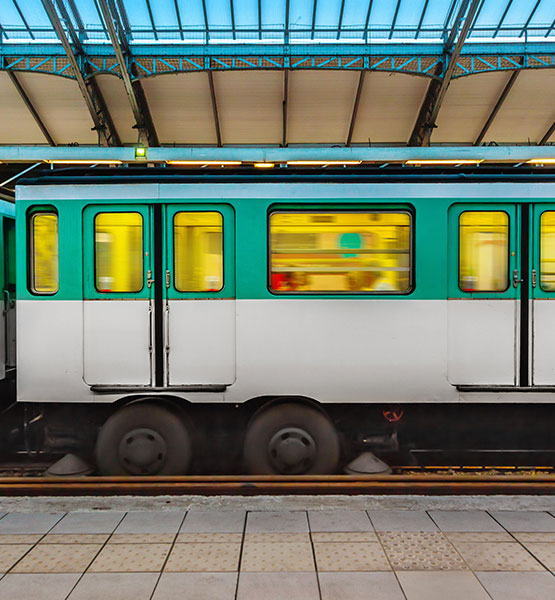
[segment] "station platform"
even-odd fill
[[[465,500],[459,509],[452,499],[444,508],[437,502],[400,503],[382,498],[377,504],[360,498],[353,501],[295,500],[288,504],[280,499],[267,499],[263,504],[235,498],[233,503],[180,503],[173,500],[141,499],[136,503],[123,498],[113,505],[89,499],[82,502],[74,498],[71,502],[47,503],[10,499],[0,502],[0,599],[5,600],[205,600],[363,600],[553,600],[555,596],[555,501],[543,498],[537,506],[518,499],[512,504],[488,498],[489,511]]]

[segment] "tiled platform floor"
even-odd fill
[[[0,599],[5,600],[232,600],[360,600],[555,600],[555,511],[408,510],[222,511],[144,511],[120,512],[105,510],[88,512],[0,514]]]

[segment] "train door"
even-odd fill
[[[235,381],[235,263],[234,212],[232,206],[217,204],[211,205],[173,204],[165,207],[164,225],[165,253],[164,316],[165,358],[164,363],[165,385],[229,385]]]
[[[15,271],[15,219],[3,217],[3,239],[4,259],[4,280],[3,295],[4,299],[3,312],[4,335],[0,339],[5,339],[4,362],[7,369],[14,368],[16,364],[16,305],[15,300],[16,296]]]
[[[555,329],[555,204],[535,204],[532,210],[531,237],[531,274],[529,286],[529,294],[531,301],[532,337],[532,385],[555,385],[555,337],[552,333]]]
[[[153,349],[154,288],[153,283],[154,258],[152,251],[152,207],[144,205],[110,205],[87,206],[83,214],[84,251],[83,292],[84,380],[90,385],[152,385],[154,368]]]
[[[449,209],[449,264],[447,313],[448,317],[448,380],[454,385],[513,385],[517,384],[520,355],[519,347],[520,297],[519,232],[520,216],[515,205],[507,204],[457,204]]]

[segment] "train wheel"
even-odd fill
[[[98,468],[102,475],[173,475],[186,473],[190,464],[192,453],[191,436],[182,418],[162,406],[136,403],[126,406],[110,416],[101,429],[96,443],[96,453]]]
[[[340,446],[336,431],[332,423],[322,412],[302,404],[286,403],[272,406],[254,417],[247,429],[244,446],[244,462],[248,472],[252,474],[322,474],[333,473],[337,468],[340,455]]]

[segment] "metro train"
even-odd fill
[[[15,205],[1,203],[3,318],[1,323],[0,376],[3,380],[2,451],[81,453],[103,474],[153,475],[234,470],[257,474],[335,474],[366,449],[384,453],[404,448],[546,449],[553,446],[555,385],[555,175],[527,170],[521,175],[506,172],[430,170],[297,172],[267,175],[224,171],[220,173],[118,168],[84,172],[64,168],[18,184]]]

